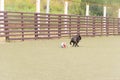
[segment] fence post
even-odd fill
[[[106,33],[107,29],[106,31],[107,25],[107,17],[103,17],[103,32],[102,32],[105,36],[106,34]]]
[[[8,23],[8,19],[7,12],[4,13],[5,18],[4,16],[5,22],[4,20],[5,27],[5,31],[6,41],[9,41],[9,37],[10,37],[9,33],[9,29],[8,26],[9,28]]]
[[[120,18],[118,18],[118,33],[120,36]]]
[[[0,12],[0,36],[6,35],[4,33],[4,12]]]
[[[86,36],[88,36],[88,32],[89,20],[89,16],[85,16],[85,22],[86,32]]]
[[[66,14],[64,17],[64,25],[65,29],[64,27],[65,33],[68,33],[68,19],[67,21],[68,16]]]
[[[37,20],[38,20],[37,16],[38,18],[37,13],[35,13],[34,16],[34,23],[35,29],[34,27],[35,33],[35,40],[38,39],[38,27],[37,24],[38,26]]]
[[[60,39],[61,35],[61,15],[59,15],[58,18],[58,36]]]
[[[113,32],[111,32],[113,36],[115,33],[115,23],[116,19],[114,18],[113,17],[112,24]],[[117,23],[117,25],[118,25],[118,24]]]
[[[95,36],[95,17],[93,17],[93,36]]]
[[[109,18],[107,18],[106,21],[106,34],[108,37],[109,33]]]
[[[21,23],[22,35],[22,41],[24,41],[24,30],[23,26],[24,26],[23,14],[22,12],[21,14]]]
[[[103,34],[103,29],[102,31],[103,27],[103,23],[102,25],[103,19],[103,17],[101,17],[101,31],[100,36],[104,35]]]
[[[71,16],[69,14],[69,37],[71,37]]]
[[[50,38],[50,14],[48,14],[48,22],[47,20],[48,24],[48,38]]]
[[[77,34],[80,34],[80,16],[78,16],[77,23]]]

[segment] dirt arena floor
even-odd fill
[[[103,37],[83,37],[80,43],[79,44],[80,47],[71,47],[69,44],[69,39],[62,39],[44,40],[29,41],[19,42],[13,42],[15,41],[9,42],[0,42],[0,80],[120,80],[120,36],[105,36]],[[61,42],[66,42],[67,44],[67,48],[61,48],[60,46]]]

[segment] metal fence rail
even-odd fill
[[[83,36],[92,36],[113,35],[119,35],[120,33],[120,19],[118,18],[101,17],[89,16],[85,17],[87,16],[72,15],[54,14],[48,14],[38,13],[34,13],[16,12],[9,12],[5,11],[7,12],[0,12],[0,37],[5,37],[7,41],[8,40],[24,40],[22,41],[29,39],[45,39],[56,38],[67,37],[71,37],[72,35],[79,34]]]

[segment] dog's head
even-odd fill
[[[81,40],[81,37],[79,33],[78,35],[77,35],[79,40]]]
[[[81,37],[80,34],[75,35],[78,37]]]

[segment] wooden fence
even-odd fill
[[[111,35],[119,35],[120,33],[120,19],[118,18],[99,17],[89,16],[90,17],[86,16],[72,15],[54,14],[51,14],[35,13],[16,12],[2,12],[1,10],[0,15],[0,37],[5,37],[7,41],[8,40],[24,40],[22,41],[29,39],[45,39],[56,38],[67,37],[71,37],[72,35],[79,34],[82,36],[94,36]]]

